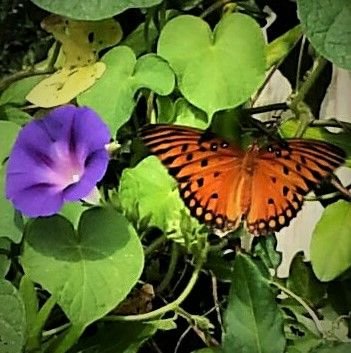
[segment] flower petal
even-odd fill
[[[78,108],[72,105],[67,105],[53,110],[40,120],[32,121],[23,128],[19,134],[10,155],[7,167],[6,184],[6,195],[20,211],[29,216],[45,216],[58,212],[64,200],[78,200],[88,194],[102,177],[106,171],[109,158],[104,146],[110,141],[110,134],[108,128],[95,112],[86,107]]]
[[[88,157],[87,162],[85,166],[85,172],[79,183],[73,184],[64,190],[64,199],[68,201],[72,201],[80,199],[88,195],[95,186],[98,181],[102,178],[107,168],[108,162],[108,154],[106,150],[102,149],[97,151]]]
[[[21,190],[12,195],[11,200],[16,207],[18,209],[24,214],[29,217],[44,216],[48,216],[57,213],[63,205],[63,197],[61,192],[59,192],[53,187],[46,184],[37,184]]]

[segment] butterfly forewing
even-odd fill
[[[240,202],[234,202],[238,199],[235,194],[240,184],[240,173],[242,161],[245,152],[210,133],[205,133],[201,130],[177,126],[161,125],[151,125],[141,130],[140,135],[146,145],[152,153],[159,157],[162,162],[168,169],[171,175],[175,177],[178,182],[181,196],[193,215],[206,224],[221,229],[231,229],[240,222]],[[233,202],[226,202],[229,198]]]
[[[257,146],[246,151],[232,145],[211,133],[197,129],[165,124],[150,125],[141,129],[140,136],[150,151],[158,157],[178,182],[181,196],[193,215],[210,226],[225,232],[236,229],[242,220],[251,233],[258,235],[278,230],[288,225],[291,219],[295,217],[302,205],[304,196],[344,162],[345,152],[332,144],[315,140],[292,139],[279,143],[275,143],[258,150]]]

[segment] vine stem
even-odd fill
[[[171,252],[171,257],[169,266],[165,276],[157,288],[157,292],[161,293],[165,289],[168,287],[173,277],[175,271],[179,256],[179,249],[178,244],[174,242],[172,245]]]
[[[167,241],[167,237],[166,235],[162,235],[153,241],[149,246],[145,248],[144,253],[145,256],[147,256],[152,253],[152,252],[158,248],[164,243]]]
[[[309,305],[300,297],[291,291],[287,288],[274,281],[270,281],[271,284],[275,286],[283,292],[287,294],[289,296],[294,299],[307,311],[314,323],[318,331],[323,337],[324,335],[324,331],[320,321],[315,313]]]
[[[102,319],[102,321],[140,321],[145,320],[156,319],[170,311],[176,311],[181,303],[183,302],[190,293],[194,286],[197,280],[203,264],[205,260],[207,252],[207,246],[205,250],[200,256],[195,266],[194,271],[187,285],[177,299],[170,303],[160,308],[147,313],[142,314],[122,316],[118,315],[108,316]]]
[[[325,67],[327,63],[327,60],[322,57],[318,57],[315,62],[314,68],[313,68],[308,77],[303,83],[300,88],[296,95],[294,97],[289,105],[291,110],[296,110],[300,102],[303,102],[306,96],[310,89],[317,79]]]

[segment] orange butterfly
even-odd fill
[[[246,152],[237,146],[232,145],[214,134],[197,129],[173,125],[159,124],[146,126],[140,130],[140,135],[144,143],[152,153],[159,157],[170,173],[178,182],[181,196],[193,216],[212,228],[225,232],[237,229],[242,221],[249,232],[255,235],[260,235],[279,230],[288,225],[302,207],[304,196],[337,168],[345,162],[345,151],[331,144],[317,140],[289,139],[283,142],[276,142],[261,148],[255,142]]]

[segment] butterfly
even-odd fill
[[[241,224],[253,235],[262,235],[279,230],[288,225],[302,207],[304,196],[317,186],[345,161],[345,152],[335,145],[317,140],[293,138],[272,143],[261,147],[255,142],[246,150],[229,143],[213,133],[193,128],[164,124],[146,125],[139,131],[139,135],[152,154],[156,155],[167,168],[170,174],[177,180],[181,197],[193,216],[210,227],[224,234],[237,229]]]

